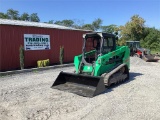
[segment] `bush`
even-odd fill
[[[19,53],[20,63],[20,68],[23,69],[24,69],[24,47],[21,45],[19,49]]]
[[[60,46],[60,57],[59,55],[60,64],[63,64],[64,58],[64,47],[62,46]]]

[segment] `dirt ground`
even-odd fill
[[[71,93],[65,92],[50,88],[60,71],[72,72],[75,69],[72,67],[55,69],[36,72],[18,74],[10,76],[0,77],[0,120],[119,120],[160,120],[160,63],[147,63],[137,58],[131,58],[130,80],[118,85],[110,87],[109,89],[106,89],[105,93],[104,93],[93,98],[89,98],[76,95]]]

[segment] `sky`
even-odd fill
[[[114,24],[119,26],[121,25],[125,25],[130,19],[133,15],[137,14],[145,20],[145,25],[149,27],[154,27],[158,29],[160,29],[160,0],[0,0],[0,12],[6,13],[8,9],[12,8],[13,9],[19,11],[20,15],[25,12],[29,13],[27,14],[37,13],[40,19],[40,22],[47,22],[50,20],[56,20],[54,21],[67,19],[74,20],[78,23],[91,24],[95,19],[99,18],[103,20],[102,26],[103,25],[107,25]]]

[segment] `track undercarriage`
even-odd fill
[[[116,84],[124,81],[128,79],[129,79],[129,72],[127,68],[122,64],[123,65],[121,65],[115,69],[108,73],[105,73],[100,76],[104,77],[104,83],[106,86],[110,86],[112,84]]]

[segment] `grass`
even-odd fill
[[[38,71],[39,70],[34,70],[31,72],[37,73]]]
[[[153,50],[152,49],[151,54],[156,54],[156,53],[160,54],[160,51],[155,51]]]

